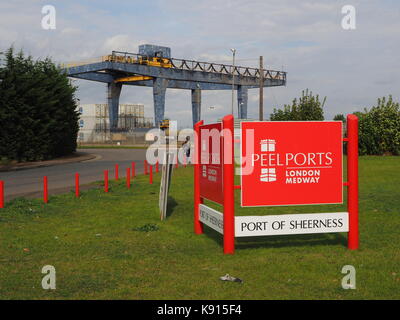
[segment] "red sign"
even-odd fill
[[[243,207],[255,206],[299,205],[312,204],[330,204],[343,202],[342,153],[342,122],[338,121],[323,122],[317,121],[309,121],[305,122],[241,122],[241,150],[243,159],[241,180],[242,192],[241,203]]]
[[[200,127],[200,196],[202,197],[220,204],[223,204],[223,161],[222,150],[223,146],[221,140],[222,123],[219,123],[214,124],[204,125]]]

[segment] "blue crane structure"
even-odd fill
[[[160,121],[164,119],[166,89],[170,88],[191,90],[192,104],[192,119],[194,124],[201,119],[201,90],[237,90],[237,95],[239,118],[246,119],[247,117],[248,89],[260,87],[260,69],[229,65],[195,61],[171,58],[171,50],[167,47],[152,45],[139,45],[139,54],[115,51],[111,54],[91,63],[81,63],[65,67],[65,71],[69,77],[107,83],[110,130],[116,129],[118,124],[119,101],[122,85],[131,85],[153,87],[154,113],[155,126],[159,125]],[[286,85],[286,72],[269,70],[262,70],[263,78],[262,85],[265,87],[282,86]]]

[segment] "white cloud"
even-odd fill
[[[119,35],[112,36],[108,38],[106,38],[102,47],[103,51],[109,52],[113,51],[136,52],[139,42],[130,35],[126,34],[117,34]],[[145,41],[140,41],[141,44]]]
[[[265,105],[266,115],[274,107],[289,103],[307,87],[327,98],[326,116],[331,119],[334,114],[350,112],[375,103],[377,97],[391,93],[396,94],[400,85],[400,61],[397,57],[400,50],[400,4],[393,1],[363,0],[351,0],[357,11],[357,30],[344,32],[341,27],[341,7],[348,3],[342,0],[333,1],[329,0],[250,0],[212,0],[194,1],[180,0],[156,1],[139,7],[130,2],[122,2],[117,6],[101,1],[88,5],[75,1],[58,0],[55,5],[57,12],[57,29],[53,31],[42,30],[40,26],[42,6],[49,3],[43,1],[16,0],[0,2],[0,51],[13,44],[36,57],[50,56],[58,62],[93,58],[107,54],[114,50],[137,52],[137,46],[143,42],[171,46],[173,57],[227,63],[231,63],[232,57],[229,48],[237,48],[237,64],[257,67],[259,55],[263,55],[267,68],[288,70],[288,83],[286,87],[265,89]],[[203,115],[206,121],[221,117],[231,109],[231,95],[229,91],[202,92]],[[191,123],[191,110],[190,91],[167,90],[166,114],[185,123]],[[153,116],[153,99],[151,88],[125,86],[122,92],[121,102],[145,102],[147,116]],[[78,80],[80,87],[78,95],[83,103],[106,102],[105,85]],[[258,89],[249,91],[249,117],[256,117],[258,108]]]

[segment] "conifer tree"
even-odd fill
[[[6,158],[10,160],[27,161],[44,160],[69,154],[75,151],[78,129],[78,113],[76,112],[75,87],[71,85],[66,75],[49,58],[42,60],[34,61],[31,56],[25,56],[21,50],[17,55],[12,47],[1,57],[0,66],[0,158]]]

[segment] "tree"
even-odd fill
[[[15,55],[12,46],[4,55],[4,63],[0,65],[0,158],[22,161],[31,161],[49,159],[65,155],[76,151],[76,144],[78,129],[78,114],[75,110],[77,106],[74,95],[76,88],[71,85],[66,75],[48,58],[43,60],[33,61],[31,56],[25,57],[22,51]]]
[[[344,124],[346,121],[346,117],[342,114],[338,114],[334,116],[333,120],[336,121],[342,121]]]
[[[369,111],[365,108],[363,112],[355,112],[359,119],[359,151],[360,155],[380,155],[387,154],[400,155],[400,107],[398,102],[394,102],[392,96],[389,94],[389,98],[383,97],[378,99],[377,106],[373,106]]]
[[[270,117],[270,121],[313,121],[324,120],[323,110],[326,100],[326,96],[321,103],[318,96],[320,95],[313,96],[312,92],[307,89],[304,91],[302,91],[302,95],[297,102],[296,98],[293,100],[292,105],[284,105],[283,110],[274,108],[273,112]]]

